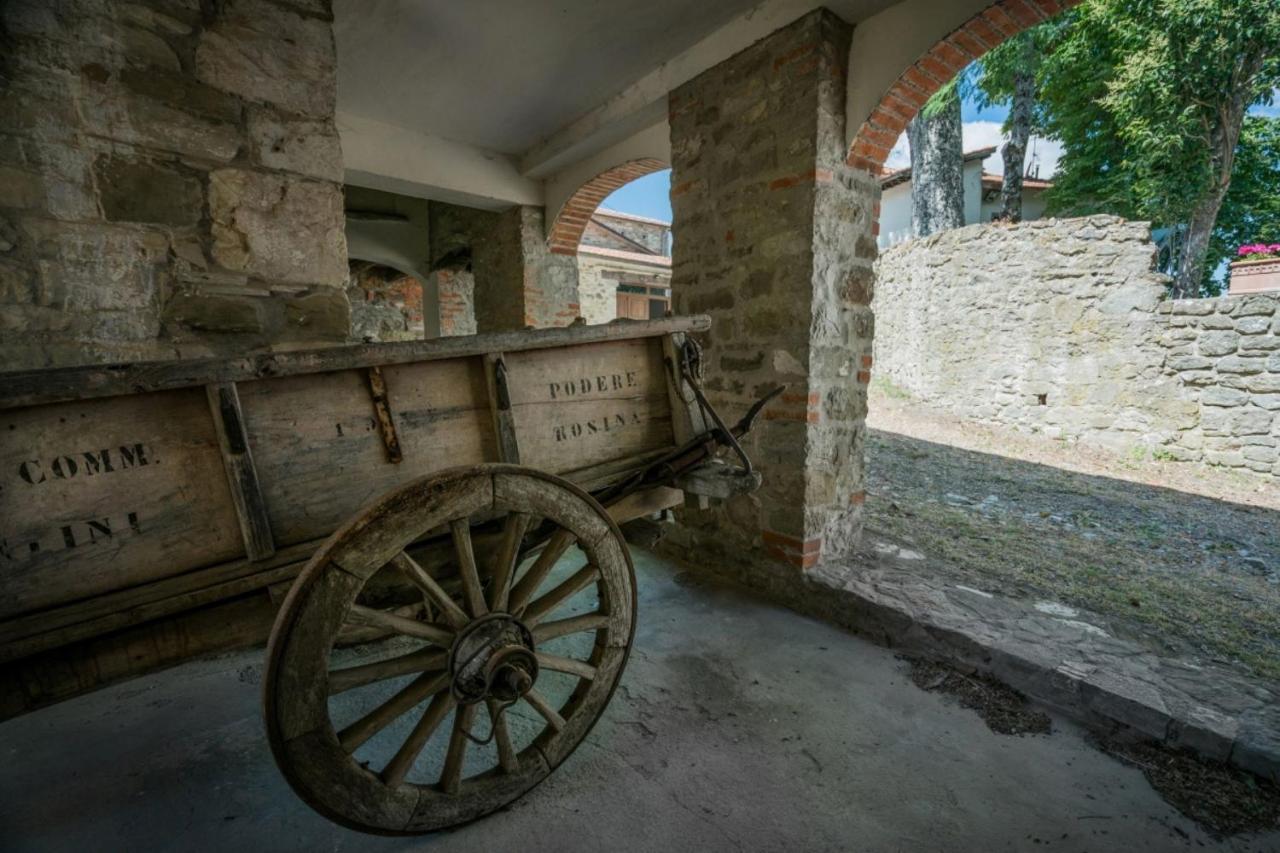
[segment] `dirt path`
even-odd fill
[[[1226,663],[1269,680],[1280,680],[1280,488],[1253,477],[1177,463],[1125,457],[965,421],[873,391],[868,442],[868,528],[874,533],[908,543],[984,590],[1087,609],[1104,618],[1114,633],[1140,641],[1157,651]]]

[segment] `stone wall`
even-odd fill
[[[235,352],[263,344],[346,340],[349,329],[339,141],[334,125],[335,58],[329,1],[236,0],[214,3],[192,0],[10,0],[0,5],[0,359],[9,368]]]
[[[562,326],[572,323],[580,314],[576,259],[571,255],[554,254],[548,249],[542,208],[520,205],[498,213],[432,201],[430,217],[431,256],[433,268],[468,269],[474,274],[474,318],[479,332]]]
[[[974,225],[886,249],[877,264],[875,361],[878,378],[922,401],[965,416],[1129,453],[1136,452],[1280,475],[1276,448],[1280,440],[1280,298],[1263,296],[1174,301],[1165,298],[1167,278],[1153,271],[1154,251],[1148,226],[1108,216],[1063,220],[1042,220],[1016,225]]]
[[[351,305],[352,338],[367,342],[422,340],[425,336],[423,283],[416,278],[389,267],[362,261],[351,261],[348,294]]]
[[[706,388],[710,399],[731,423],[752,401],[780,383],[788,386],[746,443],[762,472],[764,485],[757,493],[729,501],[724,508],[680,513],[681,526],[667,538],[673,548],[698,561],[718,554],[733,563],[809,568],[822,559],[842,556],[856,540],[861,526],[863,424],[871,340],[870,283],[876,248],[871,226],[880,186],[872,176],[845,166],[844,117],[850,26],[826,10],[818,10],[779,30],[670,93],[669,104],[673,163],[672,190],[674,245],[672,289],[676,314],[710,313],[714,325],[706,337]]]
[[[435,273],[439,303],[439,323],[441,336],[469,335],[476,334],[477,330],[474,307],[474,294],[475,282],[473,273],[463,270],[440,270]]]

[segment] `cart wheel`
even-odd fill
[[[301,799],[326,816],[353,829],[389,834],[429,832],[474,820],[514,801],[556,768],[585,737],[606,706],[627,660],[635,624],[635,581],[630,556],[618,528],[595,500],[573,484],[536,470],[507,465],[482,465],[435,474],[389,493],[333,535],[312,558],[291,589],[276,620],[268,648],[264,699],[269,738],[276,761]],[[434,530],[457,574],[429,573],[404,550]],[[385,566],[412,581],[417,602],[397,607],[376,596],[387,587],[367,583]],[[352,651],[334,646],[338,637],[368,637],[369,633],[394,636],[381,646],[381,660],[342,665]]]

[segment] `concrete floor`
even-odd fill
[[[913,686],[891,652],[725,587],[705,584],[650,556],[636,553],[641,585],[639,633],[629,668],[605,718],[575,755],[543,785],[508,810],[453,833],[419,838],[374,838],[326,823],[294,798],[272,763],[259,719],[260,651],[198,662],[86,696],[0,725],[0,848],[10,851],[290,850],[591,851],[611,850],[888,851],[1061,851],[1280,850],[1280,835],[1215,841],[1163,802],[1139,774],[1091,748],[1072,726],[1057,720],[1052,736],[1018,738],[993,735],[975,714]]]

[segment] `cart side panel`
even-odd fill
[[[171,391],[28,407],[0,413],[0,617],[7,617],[177,575],[193,568],[233,559],[243,554],[243,545],[203,387]]]
[[[366,370],[360,369],[238,383],[240,399],[275,542],[282,546],[327,536],[372,500],[407,481],[447,467],[493,460],[491,420],[481,359],[472,357],[385,367],[382,371],[391,418],[398,438],[402,462],[392,463],[376,416]]]
[[[509,393],[522,463],[555,473],[564,474],[671,447],[675,444],[660,336],[512,353],[505,357]]]

